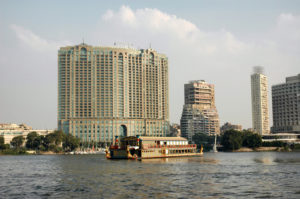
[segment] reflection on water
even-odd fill
[[[277,158],[273,161],[279,163],[296,163],[300,164],[300,158],[292,159],[281,159]]]
[[[20,156],[0,156],[0,198],[271,198],[300,198],[299,186],[300,176],[299,171],[300,153],[282,153],[274,152],[262,153],[251,152],[249,153],[205,153],[203,157],[172,158],[164,159],[152,159],[139,161],[131,160],[107,160],[101,155],[78,155]]]
[[[286,154],[279,157],[278,157],[276,153],[263,153],[258,155],[253,159],[256,163],[260,163],[268,165],[272,165],[280,163],[289,163],[300,164],[300,158],[298,157],[292,157],[291,158],[290,153],[280,153],[282,154]],[[294,154],[293,152],[292,154]]]
[[[273,153],[258,153],[254,158],[253,160],[257,163],[259,163],[267,165],[273,165],[275,164],[274,159],[275,158]]]
[[[140,160],[144,163],[158,164],[163,163],[171,163],[169,164],[176,163],[180,163],[197,162],[203,164],[218,164],[219,161],[213,158],[195,157],[177,157],[175,158],[162,158],[146,159]]]

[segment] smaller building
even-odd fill
[[[10,143],[14,137],[22,135],[26,140],[27,135],[31,132],[37,132],[37,134],[42,135],[44,136],[53,132],[53,130],[33,130],[32,127],[29,126],[25,124],[19,124],[21,125],[15,124],[0,124],[0,136],[3,136],[4,138],[5,144],[10,144]]]
[[[300,144],[300,136],[299,134],[285,133],[277,133],[279,134],[274,134],[262,135],[262,141],[265,142],[279,141],[292,144]]]
[[[220,129],[222,134],[228,130],[232,130],[231,129],[235,130],[242,131],[242,125],[237,125],[239,124],[235,125],[228,122],[227,122],[220,128],[222,129]]]
[[[32,130],[32,127],[25,124],[18,124],[20,125],[13,123],[3,123],[1,124],[0,125],[0,130]]]

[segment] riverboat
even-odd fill
[[[203,156],[203,151],[201,146],[200,152],[197,152],[197,144],[188,144],[187,139],[180,137],[159,137],[137,136],[132,136],[124,137],[119,140],[117,135],[114,142],[106,151],[106,157],[109,159],[138,159],[161,158],[177,157],[192,156]]]

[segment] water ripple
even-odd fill
[[[300,174],[299,169],[300,153],[280,153],[276,152],[266,153],[257,153],[207,153],[204,157],[186,158],[157,159],[142,161],[121,160],[113,161],[106,160],[104,156],[98,155],[50,156],[0,156],[0,198],[93,198],[193,198],[299,198],[299,184]]]

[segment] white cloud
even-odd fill
[[[15,33],[18,39],[25,44],[38,51],[56,50],[60,48],[59,47],[66,45],[70,45],[71,43],[72,42],[64,41],[60,42],[50,41],[46,40],[34,33],[30,30],[18,25],[14,24],[13,23],[10,27]]]
[[[190,80],[197,79],[204,79],[211,83],[214,83],[216,88],[216,103],[220,114],[221,122],[229,121],[235,123],[240,123],[247,127],[251,127],[250,75],[253,66],[258,65],[264,66],[269,78],[270,86],[275,83],[283,82],[285,77],[299,73],[298,67],[300,63],[297,53],[290,52],[299,52],[300,48],[300,31],[299,17],[291,14],[281,14],[278,19],[274,19],[275,28],[266,33],[258,30],[256,36],[240,39],[232,31],[224,29],[212,31],[207,31],[200,28],[190,21],[168,13],[163,12],[157,9],[146,8],[134,10],[127,6],[122,6],[118,11],[109,10],[102,16],[103,22],[99,30],[96,35],[97,37],[106,38],[106,40],[132,42],[139,46],[148,46],[147,43],[153,43],[152,47],[165,54],[169,57],[170,79],[170,99],[171,121],[178,122],[181,115],[183,100],[183,85]],[[271,99],[269,105],[271,109]]]
[[[224,30],[213,32],[209,32],[201,31],[196,25],[189,21],[179,17],[165,13],[157,9],[152,9],[148,8],[133,10],[127,6],[123,6],[116,12],[109,10],[101,17],[106,23],[117,27],[126,29],[125,32],[135,31],[135,33],[144,34],[146,38],[150,34],[157,36],[162,36],[171,41],[174,42],[196,46],[196,51],[203,53],[209,54],[217,52],[224,52],[224,50],[229,53],[233,53],[234,54],[242,50],[245,46],[242,42],[237,40],[233,34]]]
[[[300,41],[300,16],[296,16],[290,13],[283,13],[277,18],[277,22],[276,27],[272,36],[272,40],[276,41],[277,46],[283,53],[287,54],[291,53],[295,54],[299,54],[300,52],[300,47],[299,49]]]

